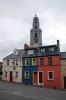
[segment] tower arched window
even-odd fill
[[[37,21],[34,22],[37,23]]]
[[[35,29],[37,29],[37,26],[35,26]]]
[[[37,33],[35,33],[35,38],[37,38]]]

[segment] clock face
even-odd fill
[[[35,37],[34,42],[37,43],[38,41],[37,37],[36,39]]]

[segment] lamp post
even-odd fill
[[[14,70],[16,69],[14,65],[15,63],[15,61],[12,62],[13,66],[13,71],[12,82],[14,82]]]

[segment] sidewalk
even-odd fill
[[[0,81],[10,83],[17,84],[27,86],[35,87],[40,88],[50,89],[62,91],[66,91],[66,89],[61,88],[61,89],[54,87],[55,88],[49,87],[45,87],[40,85],[36,85],[26,84],[21,83],[13,82],[2,80]]]

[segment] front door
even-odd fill
[[[10,81],[12,81],[12,70],[10,73]]]
[[[66,90],[66,77],[64,75],[64,87]]]
[[[37,72],[34,72],[33,75],[33,84],[36,85],[37,85]]]
[[[39,85],[42,85],[43,83],[43,72],[39,72]]]

